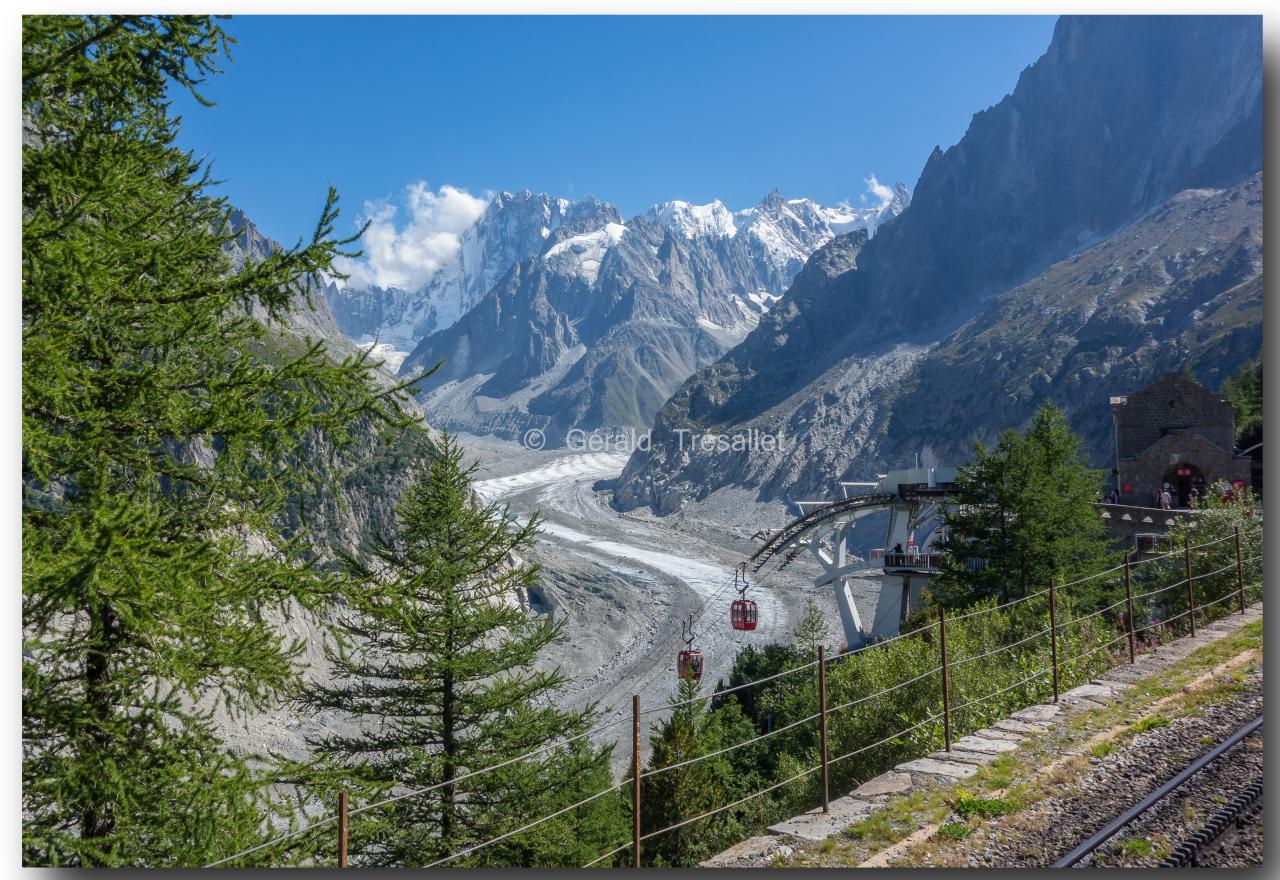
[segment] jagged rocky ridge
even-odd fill
[[[310,295],[300,292],[292,298],[290,312],[284,316],[282,329],[295,336],[323,340],[338,356],[345,356],[356,351],[341,331],[326,301],[325,289],[318,286]],[[264,234],[242,210],[232,207],[229,218],[235,238],[227,249],[233,271],[237,271],[247,263],[260,262],[281,248],[280,244]],[[265,309],[255,302],[253,309],[254,316],[264,323],[268,317]]]
[[[376,340],[402,353],[409,353],[425,336],[452,326],[487,293],[511,267],[542,252],[546,241],[565,219],[590,211],[597,201],[588,195],[578,207],[571,200],[525,190],[514,194],[501,192],[492,199],[476,222],[462,233],[457,254],[417,290],[336,283],[325,290],[329,306],[344,334],[364,344]],[[856,227],[873,229],[879,221],[901,212],[911,197],[901,183],[886,202],[871,208],[825,207],[806,199],[783,200],[774,192],[760,205],[733,213],[718,201],[699,206],[676,200],[652,206],[644,216],[689,238],[740,239],[738,248],[749,253],[765,283],[760,291],[748,291],[748,295],[776,300],[812,250],[833,235]]]
[[[973,440],[1022,423],[1046,396],[1061,403],[1100,463],[1108,452],[1106,395],[1132,390],[1186,360],[1219,378],[1257,351],[1261,337],[1261,36],[1258,18],[1193,17],[1061,18],[1046,55],[1022,73],[1014,93],[976,117],[957,146],[932,154],[913,193],[912,205],[863,246],[838,238],[813,257],[787,294],[738,347],[688,379],[655,419],[652,448],[635,452],[618,483],[615,500],[623,509],[647,504],[664,513],[730,485],[752,489],[760,500],[826,496],[836,479],[865,479],[884,467],[909,464],[915,452],[952,461],[967,456]],[[681,448],[676,431],[731,433],[751,427],[788,437],[783,453],[720,452]]]
[[[327,288],[327,302],[343,332],[353,340],[369,342],[375,339],[403,353],[411,352],[419,340],[437,330],[450,326],[477,303],[512,265],[540,252],[546,239],[568,215],[573,205],[569,200],[525,191],[516,194],[500,193],[488,204],[478,221],[462,233],[458,255],[433,276],[420,290],[373,287],[350,289],[339,283]]]
[[[515,438],[531,427],[542,430],[550,446],[562,445],[570,429],[590,430],[646,427],[660,406],[691,372],[716,358],[746,335],[795,275],[813,250],[847,228],[864,237],[908,203],[910,196],[900,184],[893,199],[872,209],[825,208],[805,199],[786,200],[775,190],[754,208],[733,214],[717,202],[702,207],[675,202],[659,205],[625,223],[612,205],[588,198],[571,204],[538,253],[514,264],[485,297],[453,325],[422,340],[400,369],[406,377],[442,361],[440,369],[422,384],[422,401],[434,425]]]

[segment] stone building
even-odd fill
[[[1182,373],[1168,373],[1135,394],[1111,399],[1115,430],[1116,462],[1116,487],[1121,503],[1155,507],[1158,490],[1167,482],[1175,507],[1187,507],[1194,494],[1203,494],[1207,486],[1221,480],[1250,482],[1250,459],[1235,454],[1234,406]]]

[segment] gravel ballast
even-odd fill
[[[1088,770],[1063,793],[1052,795],[1020,811],[1015,820],[974,831],[967,841],[971,844],[970,866],[1035,867],[1048,866],[1263,711],[1262,673],[1258,670],[1239,685],[1240,695],[1202,714],[1179,717],[1137,733],[1122,746],[1102,757],[1090,757]],[[1198,774],[1080,863],[1084,867],[1156,867],[1176,846],[1197,832],[1238,790],[1263,775],[1262,737],[1251,737]],[[1225,853],[1226,864],[1259,864],[1230,861],[1239,854]]]

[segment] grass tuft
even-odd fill
[[[1161,728],[1168,726],[1170,722],[1169,719],[1161,715],[1156,715],[1139,721],[1130,726],[1129,731],[1135,734],[1141,733],[1149,730]]]
[[[954,840],[961,840],[969,836],[971,830],[966,824],[959,822],[948,822],[939,827],[936,833],[938,837]]]
[[[961,792],[952,805],[956,813],[965,818],[969,818],[973,816],[989,819],[1005,815],[1014,809],[1014,805],[1004,799],[996,798],[984,798]]]
[[[1148,839],[1139,837],[1125,838],[1117,844],[1117,850],[1123,854],[1128,856],[1141,857],[1149,856],[1153,853],[1155,848],[1153,843]]]

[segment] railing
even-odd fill
[[[908,552],[896,553],[888,552],[883,548],[876,548],[869,551],[866,560],[869,567],[878,563],[881,567],[888,568],[902,567],[911,569],[936,571],[942,569],[947,555],[939,552],[915,553]],[[969,557],[964,560],[964,570],[975,571],[986,567],[989,560],[979,557]]]
[[[946,555],[938,552],[916,553],[908,552],[896,553],[890,552],[884,554],[884,565],[885,569],[898,568],[906,568],[914,570],[924,570],[935,571],[941,569]]]
[[[1198,512],[1193,508],[1176,508],[1166,509],[1134,504],[1098,502],[1095,505],[1102,517],[1117,520],[1142,522],[1151,521],[1162,518],[1166,520],[1183,520]]]
[[[633,767],[629,777],[577,801],[501,834],[440,857],[425,867],[444,865],[521,834],[605,796],[628,789],[632,806],[630,839],[584,864],[592,867],[631,849],[630,863],[639,868],[645,842],[739,806],[820,772],[819,795],[824,813],[829,807],[828,777],[831,766],[895,742],[928,726],[940,723],[945,751],[952,751],[953,723],[959,714],[1020,688],[1060,700],[1063,672],[1075,669],[1081,662],[1125,643],[1129,662],[1135,662],[1139,644],[1168,631],[1173,623],[1185,619],[1193,636],[1198,616],[1207,619],[1217,613],[1246,612],[1246,589],[1245,565],[1261,561],[1261,534],[1255,535],[1257,553],[1245,558],[1239,529],[1233,535],[1133,562],[1127,557],[1122,565],[1060,585],[1050,582],[1046,588],[990,608],[949,615],[939,607],[937,620],[918,629],[829,658],[819,646],[818,660],[716,692],[733,693],[807,672],[817,680],[818,711],[779,727],[703,755],[644,771],[639,763],[642,716],[710,699],[704,696],[642,710],[640,694],[633,695],[630,731]],[[645,781],[757,744],[816,722],[821,738],[817,763],[748,795],[642,834],[642,793]],[[841,712],[935,678],[942,712],[932,712],[897,731],[832,758],[829,753],[828,721]],[[829,707],[826,673],[830,665],[867,651],[877,651],[908,638],[936,642],[938,665],[879,690]],[[966,621],[977,621],[1004,610],[1041,599],[1047,604],[1048,626],[992,650],[957,659],[949,651],[948,627]],[[968,665],[1048,638],[1050,664],[1012,683],[953,705],[954,673]],[[345,792],[339,797],[338,812],[212,864],[227,864],[323,828],[337,825],[335,862],[345,867],[349,820],[360,814],[441,788],[442,782],[349,810]],[[1104,578],[1123,585],[1123,597],[1103,608],[1063,621],[1056,616],[1063,594]],[[1070,626],[1111,617],[1121,634],[1063,659],[1058,653],[1067,645]],[[447,784],[453,785],[539,755],[623,723],[624,717],[502,762],[459,775]],[[1208,584],[1235,584],[1210,599]],[[1140,628],[1134,603],[1146,603]],[[1031,691],[1043,687],[1048,677],[1050,691]],[[1168,567],[1153,566],[1163,560]]]

